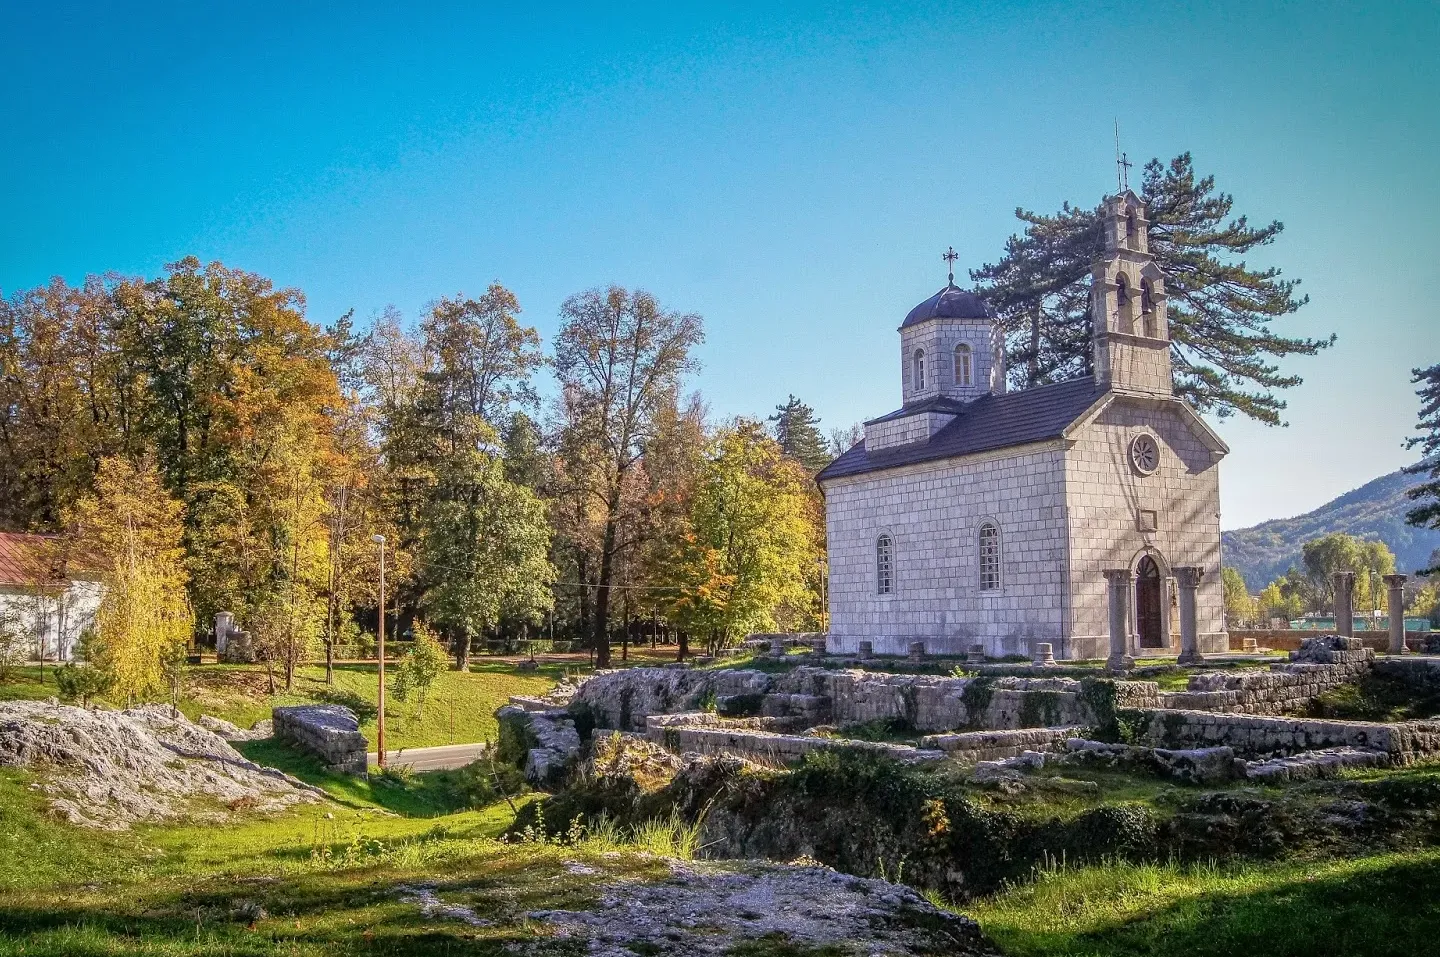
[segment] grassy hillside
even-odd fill
[[[564,669],[558,666],[544,666],[536,673],[518,673],[512,664],[481,662],[465,674],[449,671],[440,674],[422,711],[416,702],[387,701],[387,749],[398,749],[492,740],[497,732],[493,713],[513,695],[540,695],[552,687]],[[265,672],[261,666],[207,665],[188,668],[180,708],[192,721],[204,713],[233,722],[244,729],[269,716],[274,706],[327,702],[350,706],[362,720],[361,730],[374,744],[377,689],[375,665],[337,665],[335,685],[326,686],[322,667],[306,667],[299,670],[292,691],[268,695]],[[43,677],[37,667],[20,668],[12,680],[0,683],[0,699],[44,699],[58,694],[50,668]]]
[[[1224,563],[1239,569],[1251,591],[1256,591],[1301,561],[1300,550],[1304,542],[1335,531],[1384,542],[1396,553],[1398,570],[1409,572],[1425,566],[1432,551],[1440,547],[1440,531],[1415,528],[1405,523],[1405,515],[1413,505],[1404,492],[1418,483],[1415,477],[1396,471],[1349,492],[1311,512],[1294,518],[1272,520],[1250,528],[1223,532]]]

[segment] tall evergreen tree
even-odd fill
[[[1284,228],[1278,220],[1255,228],[1244,216],[1232,217],[1233,197],[1216,191],[1213,177],[1197,178],[1188,152],[1165,164],[1153,159],[1145,167],[1141,192],[1150,222],[1150,250],[1166,277],[1175,392],[1201,410],[1223,418],[1238,412],[1270,425],[1280,424],[1285,403],[1275,392],[1301,383],[1300,376],[1280,374],[1277,361],[1291,355],[1312,355],[1335,340],[1284,336],[1271,329],[1272,321],[1296,312],[1309,298],[1295,294],[1298,280],[1282,279],[1279,268],[1251,269],[1238,256],[1272,243]],[[1023,388],[1076,377],[1090,372],[1089,282],[1091,266],[1104,252],[1100,211],[1066,205],[1051,217],[1017,209],[1025,231],[1007,242],[1004,258],[970,273],[1001,318],[1006,334],[1013,384]]]
[[[817,473],[831,461],[832,457],[819,427],[819,420],[815,415],[813,409],[791,394],[786,403],[776,406],[776,413],[766,420],[774,424],[772,433],[785,454],[799,463],[810,472]]]
[[[1419,504],[1407,513],[1407,522],[1413,526],[1440,529],[1440,363],[1430,367],[1413,369],[1412,382],[1416,384],[1421,406],[1417,426],[1420,433],[1406,442],[1406,448],[1420,447],[1422,454],[1422,461],[1406,470],[1411,474],[1428,476],[1426,481],[1408,491],[1408,496]],[[1422,574],[1440,573],[1440,562],[1432,555],[1432,567],[1424,570]]]

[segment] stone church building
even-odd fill
[[[988,655],[1033,654],[1035,643],[1049,642],[1058,658],[1111,658],[1112,620],[1130,655],[1181,652],[1181,608],[1194,613],[1192,654],[1227,650],[1220,569],[1219,462],[1229,449],[1188,404],[1173,394],[1164,278],[1149,252],[1144,205],[1129,190],[1105,202],[1105,254],[1092,273],[1093,376],[1007,392],[1003,332],[984,300],[952,283],[912,310],[900,326],[902,407],[865,423],[864,439],[821,472],[828,534],[831,651],[849,653],[868,640],[876,653],[904,653],[919,640],[931,654],[963,654],[979,644]]]

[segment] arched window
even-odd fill
[[[1126,225],[1126,235],[1127,239],[1133,238],[1136,232],[1136,217],[1133,209],[1127,210]]]
[[[922,390],[926,387],[925,376],[925,355],[923,349],[917,349],[914,354],[914,374],[913,378],[915,391]]]
[[[1123,272],[1116,275],[1117,291],[1117,302],[1122,310],[1129,304],[1130,298],[1127,280]]]
[[[954,354],[954,372],[955,386],[970,386],[972,382],[972,352],[970,346],[966,344],[960,344],[955,347]]]
[[[1143,279],[1141,286],[1141,309],[1143,316],[1144,332],[1147,337],[1154,338],[1159,337],[1159,331],[1154,302],[1152,285],[1148,279]]]
[[[881,595],[892,594],[894,581],[893,550],[891,537],[887,534],[882,534],[876,540],[876,571],[877,593]]]
[[[979,532],[979,572],[980,588],[983,592],[1001,589],[1001,542],[999,528],[993,523],[987,521],[981,525]]]

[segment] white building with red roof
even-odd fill
[[[30,657],[45,661],[68,660],[73,656],[81,635],[93,624],[103,593],[103,587],[96,574],[79,567],[60,536],[0,532],[0,626],[15,630],[28,639]]]

